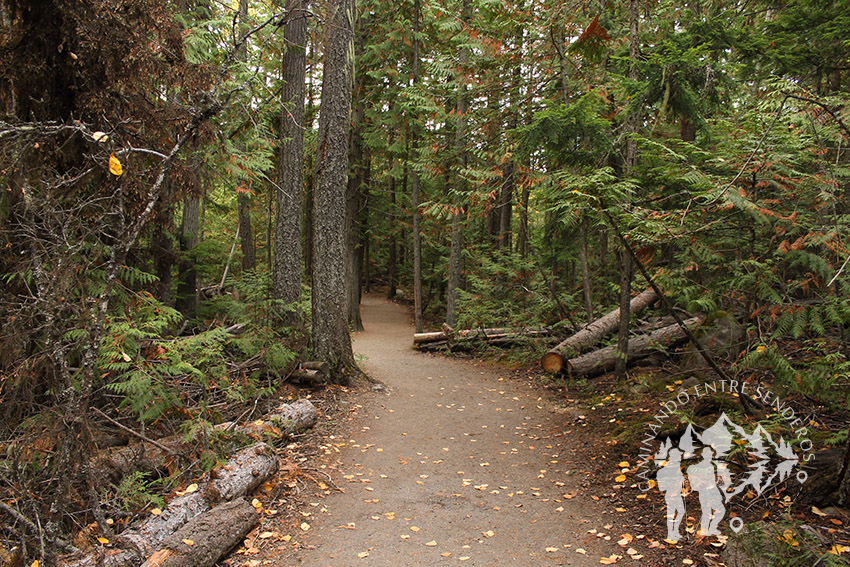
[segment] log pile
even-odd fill
[[[541,359],[541,364],[546,371],[550,373],[561,372],[565,367],[568,360],[594,344],[618,328],[621,311],[617,308],[566,339],[548,351]],[[630,301],[630,310],[632,314],[638,314],[651,304],[658,298],[656,294],[651,288],[644,291]]]
[[[266,443],[258,443],[239,452],[224,465],[213,470],[209,481],[190,493],[184,493],[170,500],[167,506],[159,515],[151,516],[118,536],[113,546],[109,548],[98,547],[81,555],[75,554],[60,557],[58,563],[59,567],[135,567],[154,557],[163,558],[162,552],[168,550],[167,557],[184,556],[195,551],[193,546],[188,546],[181,540],[200,541],[206,544],[197,548],[201,558],[215,557],[212,562],[194,563],[161,563],[163,565],[213,565],[233,547],[259,521],[256,511],[243,499],[275,473],[278,467],[277,457]],[[209,521],[202,519],[215,509],[214,520],[233,530],[235,539],[222,538],[208,532]],[[183,550],[173,540],[178,533],[182,537],[176,541],[193,550]],[[246,506],[254,516],[249,522],[243,514]],[[222,502],[232,504],[222,508]],[[225,523],[225,517],[232,518]]]
[[[414,347],[423,351],[448,350],[452,351],[467,350],[483,344],[505,347],[513,345],[523,340],[543,338],[550,336],[549,330],[540,328],[523,328],[519,329],[505,328],[481,328],[456,331],[444,323],[443,330],[435,332],[415,333],[413,339]]]
[[[612,333],[619,327],[620,309],[615,309],[566,339],[548,351],[540,360],[541,365],[546,372],[565,374],[572,378],[590,377],[614,370],[619,348],[615,345],[598,349],[585,354],[581,354]],[[684,343],[687,339],[687,333],[683,327],[676,323],[671,324],[670,318],[656,318],[641,327],[642,334],[630,338],[627,356],[629,364],[648,357],[654,353]],[[650,288],[635,296],[630,302],[631,314],[638,314],[658,299],[657,293]],[[683,322],[686,329],[693,329],[702,322],[700,318],[694,317]]]
[[[238,543],[259,522],[258,513],[244,499],[274,475],[278,468],[278,460],[271,446],[265,442],[291,438],[295,434],[313,426],[317,418],[317,408],[308,400],[300,400],[291,404],[285,404],[260,420],[245,424],[221,423],[215,428],[236,432],[260,441],[236,453],[223,465],[212,470],[207,481],[174,495],[160,514],[149,516],[117,536],[108,548],[100,547],[61,557],[58,562],[59,567],[134,567],[142,564],[174,567],[195,566],[212,566]],[[142,470],[165,471],[176,466],[176,460],[190,456],[195,447],[180,435],[153,442],[113,449],[93,459],[91,466],[105,467],[100,474],[101,478],[118,479],[142,466]]]

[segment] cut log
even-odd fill
[[[232,430],[238,433],[246,435],[260,441],[269,441],[277,439],[288,439],[297,433],[312,428],[317,420],[318,410],[312,402],[306,399],[302,399],[290,404],[284,404],[272,414],[266,416],[262,419],[249,423],[235,426],[232,422],[226,422],[216,425],[215,428],[221,430]]]
[[[568,359],[576,355],[583,349],[594,344],[618,328],[621,309],[617,308],[566,339],[548,351],[541,359],[541,364],[545,371],[553,374],[560,372],[565,368],[565,364]],[[649,288],[632,299],[630,303],[630,310],[633,315],[646,308],[657,299],[657,295],[653,289]]]
[[[631,337],[629,341],[628,356],[628,364],[657,352],[659,347],[668,348],[684,342],[688,339],[685,332],[677,323],[663,328],[646,335]],[[618,352],[617,345],[612,345],[566,361],[567,374],[572,378],[588,377],[608,372],[614,369]],[[685,321],[685,326],[691,329],[700,324],[701,318],[695,317]]]
[[[240,543],[243,539],[259,522],[259,515],[253,507],[242,499],[220,504],[208,512],[194,519],[176,531],[163,542],[160,548],[143,563],[141,567],[212,567],[228,552]]]
[[[257,443],[238,452],[224,465],[211,471],[212,480],[204,484],[198,491],[173,498],[159,515],[149,517],[117,536],[115,549],[98,548],[83,555],[70,555],[59,558],[59,567],[134,567],[155,552],[163,541],[189,522],[200,516],[205,516],[217,502],[243,498],[269,479],[277,471],[278,461],[271,448],[264,443]]]
[[[446,332],[442,331],[437,332],[415,333],[414,336],[414,344],[418,344],[425,343],[447,340],[449,336]]]
[[[439,332],[420,333],[414,334],[414,346],[421,350],[435,350],[447,344],[454,350],[461,345],[468,343],[485,342],[493,344],[506,345],[515,343],[523,339],[546,337],[550,333],[548,329],[532,328],[515,329],[507,328],[484,328],[455,331],[450,329]]]

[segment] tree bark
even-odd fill
[[[282,63],[282,110],[280,128],[281,143],[278,167],[273,273],[273,297],[287,305],[301,302],[302,290],[302,199],[304,183],[304,138],[307,20],[307,0],[287,0],[288,17],[284,32],[284,42],[287,47]],[[281,319],[285,325],[298,327],[302,324],[301,313],[296,311],[281,312]]]
[[[329,362],[332,381],[346,384],[355,367],[348,325],[348,300],[346,276],[346,190],[348,170],[348,146],[353,70],[353,4],[351,0],[333,0],[328,5],[328,12],[325,22],[327,34],[322,86],[322,97],[317,144],[316,186],[314,200],[313,296],[313,341],[316,358]]]
[[[254,508],[244,500],[240,499],[220,504],[208,512],[192,520],[165,540],[160,547],[141,567],[212,567],[229,551],[240,543],[246,534],[252,530],[259,522],[260,516]]]
[[[365,186],[366,168],[366,159],[363,142],[363,129],[365,121],[365,103],[363,99],[363,77],[361,73],[355,73],[354,97],[356,101],[351,116],[352,127],[350,137],[349,161],[351,170],[348,177],[346,201],[347,210],[346,225],[348,302],[348,320],[351,330],[356,332],[364,329],[360,312],[360,303],[362,291],[362,264],[364,252],[361,241],[361,234],[365,229],[361,222],[361,203]],[[363,52],[365,38],[361,30],[357,30],[356,35],[355,58]]]
[[[586,221],[582,221],[580,228],[580,250],[579,250],[582,279],[582,287],[587,319],[587,324],[590,325],[594,319],[593,308],[592,294],[590,276],[588,265],[587,250],[587,232]]]
[[[618,328],[620,320],[620,308],[617,308],[566,339],[548,351],[541,359],[541,364],[548,373],[558,373],[565,367],[567,359],[573,356],[586,347],[595,343]],[[629,304],[629,313],[639,313],[659,298],[653,289],[649,288],[632,299]]]
[[[677,324],[673,324],[646,335],[630,338],[626,362],[631,363],[651,355],[661,347],[668,348],[684,342],[688,339],[684,330]],[[590,377],[614,370],[617,362],[621,360],[618,345],[613,345],[566,361],[567,374],[572,378]],[[695,317],[684,321],[687,328],[695,328],[701,320]]]

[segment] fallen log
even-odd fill
[[[163,542],[160,548],[143,563],[141,567],[212,567],[229,551],[241,542],[247,533],[251,531],[259,522],[259,516],[256,510],[244,500],[240,499],[218,505],[205,514],[194,519],[176,531]]]
[[[197,448],[198,443],[185,441],[185,435],[177,435],[158,439],[155,446],[145,442],[135,443],[122,447],[114,447],[100,453],[93,458],[89,466],[103,482],[107,481],[117,484],[123,477],[135,471],[172,474],[179,467],[181,459],[190,459]],[[220,430],[230,430],[247,435],[258,440],[285,439],[296,433],[314,427],[317,417],[317,409],[309,400],[303,399],[290,404],[284,404],[272,414],[256,422],[239,425],[227,422],[215,426]]]
[[[247,424],[236,425],[232,422],[226,422],[216,425],[215,428],[221,430],[230,430],[260,440],[288,439],[297,433],[312,428],[317,420],[318,410],[312,402],[306,399],[302,399],[290,404],[284,404],[273,413],[259,420]]]
[[[183,494],[171,499],[160,514],[147,517],[134,527],[126,530],[117,536],[115,542],[116,548],[97,548],[82,555],[77,554],[60,557],[58,563],[59,567],[133,567],[140,564],[157,550],[166,539],[196,518],[205,516],[215,504],[222,501],[239,500],[243,498],[269,479],[277,471],[278,461],[270,447],[264,443],[257,443],[238,452],[224,465],[210,472],[212,479],[194,492]]]
[[[420,350],[436,350],[446,345],[453,350],[461,345],[482,342],[499,345],[506,345],[515,343],[523,339],[545,337],[550,335],[549,329],[533,328],[514,329],[508,328],[480,328],[457,331],[445,330],[438,332],[420,333],[414,334],[414,346]]]
[[[668,348],[684,342],[688,339],[686,333],[677,323],[655,331],[647,335],[643,335],[629,338],[628,363],[632,363],[637,360],[649,356],[661,348]],[[614,369],[618,353],[618,345],[612,345],[568,360],[565,365],[570,378],[588,377],[608,372]],[[690,329],[696,327],[701,320],[698,316],[684,321],[685,326]]]
[[[618,327],[620,316],[620,311],[618,307],[604,316],[596,320],[583,329],[569,337],[551,349],[541,358],[540,363],[545,371],[554,374],[562,371],[568,359],[578,354],[582,349],[594,344],[601,339],[614,331]],[[635,314],[643,310],[656,300],[658,296],[654,290],[649,288],[633,298],[630,303],[630,313]]]

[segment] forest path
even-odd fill
[[[309,509],[309,530],[298,534],[301,544],[295,554],[276,558],[275,565],[308,565],[312,567],[469,565],[483,567],[510,565],[599,565],[601,556],[625,554],[614,531],[608,541],[588,532],[604,521],[603,507],[580,488],[584,463],[572,461],[566,417],[553,412],[529,383],[510,379],[508,372],[495,366],[414,352],[411,347],[413,330],[405,308],[368,294],[361,305],[365,331],[354,335],[355,352],[367,358],[361,366],[371,376],[383,382],[389,390],[356,398],[354,428],[343,438],[330,439],[327,444],[339,450],[335,481],[344,493],[332,492]],[[567,499],[562,495],[578,490],[579,496]]]

